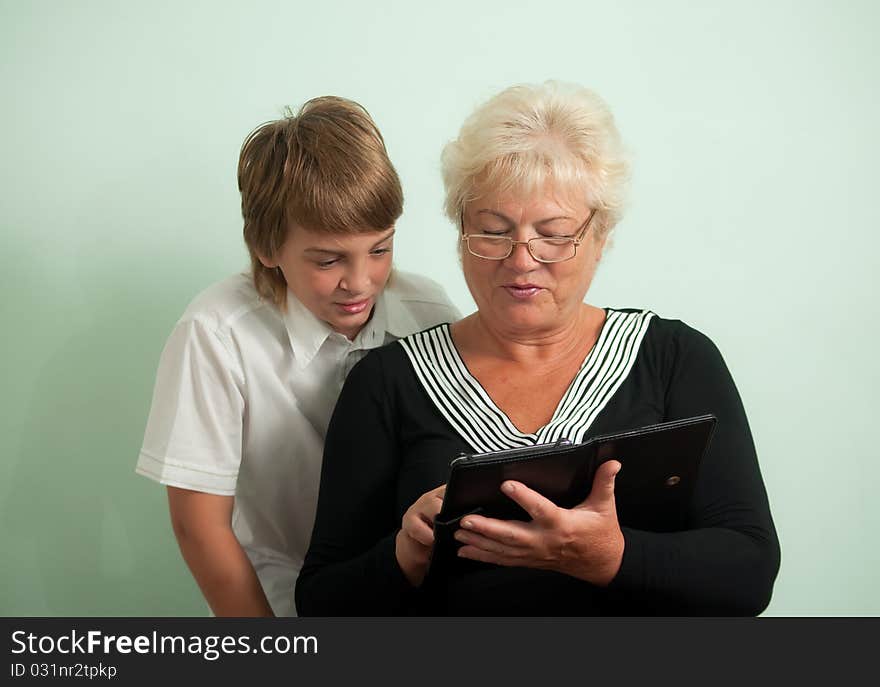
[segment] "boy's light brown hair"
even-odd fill
[[[403,196],[399,178],[389,158],[381,134],[367,111],[357,103],[340,97],[326,96],[308,100],[295,115],[289,110],[284,118],[260,125],[244,141],[239,158],[238,179],[244,224],[244,239],[250,253],[254,283],[258,293],[282,309],[286,307],[287,284],[280,269],[264,267],[259,256],[273,259],[295,225],[313,231],[331,234],[351,234],[389,229],[402,214]]]

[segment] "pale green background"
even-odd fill
[[[592,86],[610,102],[635,163],[630,208],[588,298],[600,305],[649,307],[665,317],[679,317],[710,334],[725,354],[748,410],[782,544],[783,564],[768,615],[880,614],[877,495],[880,472],[876,443],[879,371],[877,350],[878,186],[878,2],[860,2],[532,2],[41,2],[3,0],[0,19],[2,288],[3,393],[0,402],[0,615],[203,615],[206,609],[180,558],[169,526],[163,488],[133,473],[163,339],[197,291],[245,265],[235,174],[239,145],[252,127],[317,94],[340,94],[363,102],[381,126],[404,184],[407,205],[397,240],[397,263],[443,281],[462,310],[472,307],[455,259],[454,231],[442,217],[438,152],[474,105],[508,84],[555,78]]]

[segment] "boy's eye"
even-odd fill
[[[318,267],[323,268],[328,268],[332,266],[338,262],[339,258],[332,258],[334,259],[323,260],[316,263]]]
[[[386,247],[384,248],[379,248],[372,251],[371,250],[371,254],[376,255],[383,255],[391,252],[391,248]]]

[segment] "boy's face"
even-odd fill
[[[375,301],[385,285],[391,272],[394,227],[380,231],[372,231],[350,235],[331,235],[313,232],[297,226],[290,231],[284,244],[272,260],[264,259],[263,264],[269,268],[280,267],[290,290],[315,316],[352,340],[370,319]]]

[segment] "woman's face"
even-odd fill
[[[266,267],[280,268],[291,291],[316,317],[352,340],[370,318],[376,299],[385,286],[391,271],[394,227],[387,230],[337,236],[309,231],[301,227],[294,227],[276,256],[272,260],[260,259]]]
[[[465,279],[483,319],[495,329],[526,336],[550,333],[574,322],[593,277],[604,246],[604,239],[596,240],[592,228],[583,235],[575,257],[562,262],[542,263],[533,259],[525,245],[515,245],[512,254],[504,260],[490,260],[474,256],[463,245],[462,260]],[[508,236],[517,242],[537,237],[576,237],[592,212],[584,201],[569,201],[567,195],[554,193],[551,189],[530,198],[523,198],[510,194],[491,193],[469,204],[463,215],[463,231],[468,234],[491,234]]]

